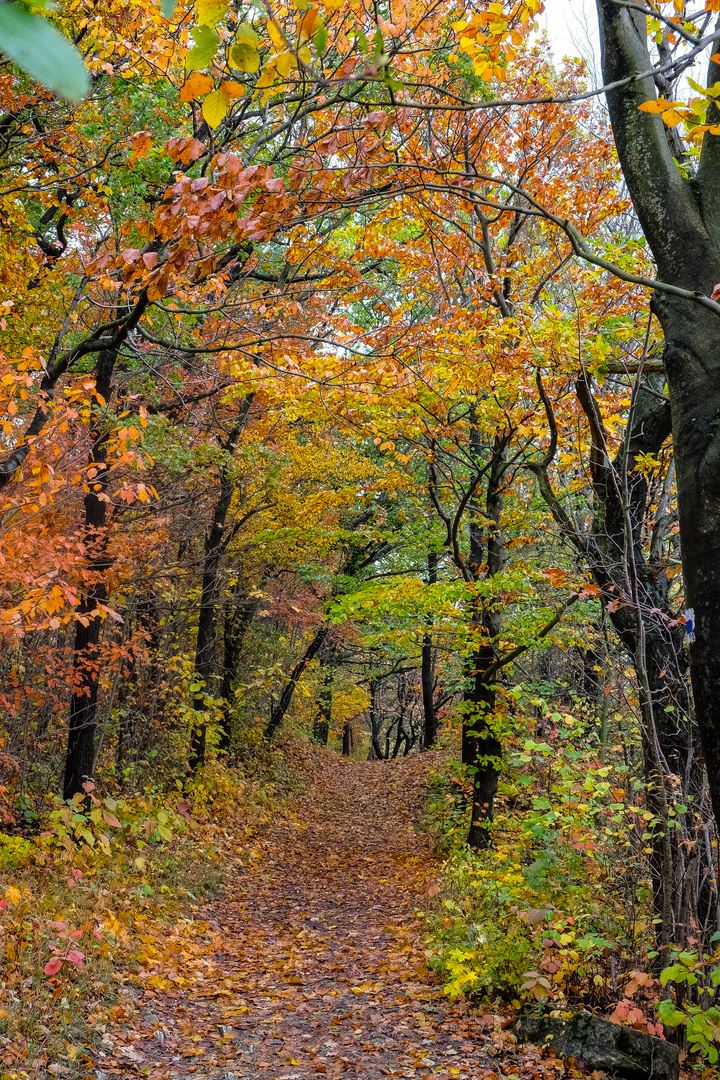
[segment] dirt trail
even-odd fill
[[[427,904],[427,888],[439,869],[427,838],[413,828],[424,799],[432,754],[389,763],[347,762],[328,756],[295,814],[278,821],[263,839],[262,851],[224,898],[210,906],[205,923],[185,925],[149,953],[141,992],[106,1038],[105,1056],[94,1063],[106,1075],[188,1078],[290,1080],[323,1074],[352,1077],[504,1077],[536,1075],[539,1062],[530,1055],[517,1059],[512,1037],[487,1019],[449,1005],[423,965],[422,923],[414,909]]]

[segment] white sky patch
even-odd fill
[[[540,20],[540,25],[547,33],[549,42],[557,62],[561,62],[565,56],[574,57],[580,56],[586,60],[590,81],[599,86],[600,64],[596,6],[594,0],[545,0],[545,11]]]
[[[590,85],[598,88],[602,84],[596,0],[545,0],[545,11],[538,23],[546,31],[556,62],[560,63],[565,56],[575,57],[579,56],[586,60]],[[704,85],[708,58],[714,47],[698,58],[679,83],[679,97],[692,96],[696,93],[687,85],[687,75]],[[656,54],[652,57],[656,63]]]

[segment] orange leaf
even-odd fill
[[[660,98],[642,103],[639,107],[639,110],[653,114],[658,113],[662,113],[674,107],[683,104],[680,102],[671,102],[661,97]]]
[[[299,30],[299,39],[301,43],[308,40],[314,36],[320,22],[319,13],[319,9],[315,6],[311,6],[305,13],[300,23]]]
[[[131,137],[132,147],[131,161],[146,157],[152,146],[152,137],[150,131],[145,130],[134,132]]]
[[[180,100],[189,102],[209,92],[214,86],[214,80],[208,75],[201,72],[193,72],[183,86],[180,92]]]
[[[245,87],[239,82],[232,80],[222,81],[220,88],[223,94],[230,100],[238,98],[243,96],[245,92]]]
[[[662,118],[665,124],[670,127],[676,126],[681,123],[683,118],[681,114],[674,109],[670,109],[662,112]]]

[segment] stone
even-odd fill
[[[522,1015],[513,1028],[519,1041],[532,1042],[538,1046],[553,1046],[560,1057],[580,1060],[588,1069],[601,1070],[620,1080],[680,1080],[679,1048],[659,1038],[597,1017],[587,1012],[580,1012],[567,1019],[548,1016]]]

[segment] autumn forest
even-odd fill
[[[582,57],[560,58],[546,35],[542,0],[145,0],[8,0],[0,5],[0,899],[0,1074],[6,1078],[146,1076],[161,1080],[311,1077],[664,1078],[716,1077],[720,1048],[720,242],[720,0],[598,0],[589,6],[600,41],[596,76]]]

